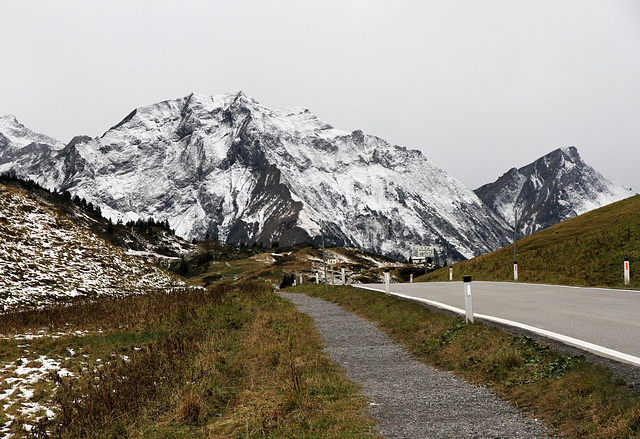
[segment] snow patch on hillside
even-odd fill
[[[184,283],[157,268],[149,266],[137,258],[129,255],[76,224],[50,207],[28,196],[19,190],[0,185],[0,234],[3,238],[3,244],[0,248],[0,305],[4,310],[39,307],[78,296],[93,296],[134,293],[142,290],[183,285]]]

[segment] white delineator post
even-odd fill
[[[517,281],[518,279],[518,268],[517,263],[518,262],[514,261],[514,281]]]
[[[316,280],[316,284],[319,284],[319,272],[316,272],[315,275]]]
[[[413,273],[411,273],[410,276],[410,283],[413,283]]]
[[[449,281],[452,281],[453,277],[453,270],[452,266],[450,266],[449,271]]]
[[[630,274],[629,259],[627,258],[625,258],[624,263],[624,284],[625,286],[629,285],[630,281]]]
[[[389,269],[385,269],[384,275],[385,289],[387,295],[390,295],[390,276]]]
[[[473,304],[471,290],[471,280],[472,280],[471,276],[464,276],[463,278],[465,294],[465,315],[467,323],[474,323],[474,319]]]
[[[346,285],[346,276],[345,269],[343,266],[341,269],[341,277],[342,285]]]
[[[299,275],[299,285],[302,285],[303,283],[303,276],[301,272]]]

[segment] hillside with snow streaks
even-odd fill
[[[428,160],[419,152],[391,145],[381,139],[358,131],[348,132],[335,129],[303,108],[268,109],[242,93],[238,92],[211,97],[195,95],[138,108],[99,138],[78,137],[62,149],[40,154],[27,151],[17,160],[2,165],[47,187],[67,190],[101,207],[103,215],[126,221],[151,216],[160,221],[167,220],[176,233],[188,239],[210,236],[222,242],[268,245],[276,241],[283,245],[307,241],[320,243],[320,228],[324,225],[328,243],[356,247],[396,257],[407,257],[415,253],[416,245],[435,245],[439,262],[458,260],[491,251],[507,243],[507,229],[503,219],[485,206],[473,192]]]
[[[584,162],[575,147],[567,147],[555,150],[528,165],[518,169],[513,168],[494,182],[476,189],[476,194],[489,206],[502,216],[509,224],[513,225],[516,211],[518,212],[518,228],[520,236],[531,234],[565,220],[614,202],[633,196],[634,191],[606,178]]]
[[[78,225],[54,209],[16,189],[0,185],[0,234],[2,241],[0,248],[0,305],[5,309],[31,308],[62,301],[77,296],[90,296],[134,293],[144,289],[185,285],[181,281],[124,253]]]

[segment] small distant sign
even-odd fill
[[[326,260],[327,264],[332,265],[334,265],[338,263],[338,260],[333,258],[330,258]]]
[[[418,249],[418,254],[419,256],[433,258],[434,256],[435,250],[433,246],[419,246]]]

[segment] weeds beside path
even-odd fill
[[[396,342],[392,340],[370,322],[327,301],[302,294],[280,292],[280,294],[298,305],[300,310],[312,316],[326,344],[326,350],[332,359],[343,367],[350,378],[361,384],[366,394],[370,399],[372,415],[379,421],[378,430],[385,438],[462,438],[466,437],[485,438],[542,439],[550,436],[547,430],[541,423],[535,421],[496,397],[494,393],[484,388],[468,384],[446,372],[437,370],[413,358]]]
[[[86,326],[101,331],[73,338],[40,339],[37,349],[45,349],[51,355],[70,348],[75,352],[76,363],[66,365],[74,374],[62,377],[55,374],[56,389],[53,395],[54,416],[42,418],[27,432],[16,418],[10,427],[15,437],[54,438],[104,438],[127,437],[163,438],[224,438],[269,436],[276,438],[371,438],[376,436],[358,388],[341,374],[337,367],[322,354],[320,341],[310,319],[296,311],[292,305],[261,285],[226,286],[203,290],[186,290],[123,298],[95,307],[95,311],[84,312],[86,320],[72,319],[74,328]],[[57,325],[64,327],[70,322],[63,310],[14,317],[16,328],[37,330],[43,323],[54,330]],[[22,355],[10,341],[5,342],[3,362]],[[40,394],[40,402],[52,397]]]
[[[323,287],[303,286],[291,290],[327,299],[367,319],[377,323],[378,327],[405,346],[414,356],[440,369],[449,371],[471,383],[488,386],[504,399],[543,421],[564,437],[620,438],[639,437],[640,415],[640,395],[625,387],[625,383],[614,379],[606,369],[587,363],[584,358],[560,355],[526,337],[519,337],[485,324],[465,325],[463,320],[444,313],[432,311],[416,303],[348,287],[330,288],[327,292]]]

